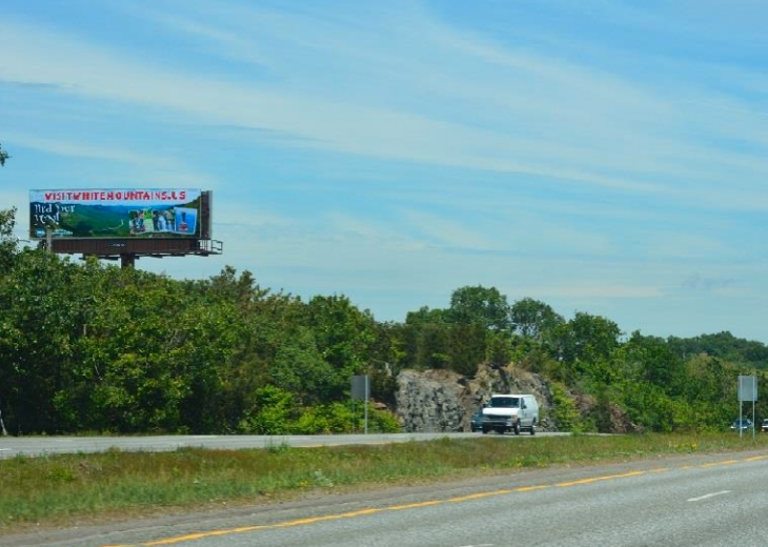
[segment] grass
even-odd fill
[[[145,452],[131,453],[114,450],[97,454],[55,455],[40,457],[19,457],[0,461],[0,535],[25,529],[30,526],[60,526],[122,518],[233,504],[262,503],[322,490],[336,491],[351,488],[372,488],[383,485],[433,482],[519,469],[632,460],[677,453],[712,453],[767,449],[768,435],[740,438],[737,434],[705,434],[545,437],[515,440],[490,437],[369,446],[296,448],[280,445],[264,449],[230,451],[197,449],[181,449],[174,452]]]

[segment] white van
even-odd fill
[[[536,430],[539,420],[539,405],[534,396],[529,394],[493,394],[483,409],[482,433],[486,434],[492,430],[502,434],[507,431],[513,431],[518,436],[522,430],[529,431],[531,435],[535,435]]]

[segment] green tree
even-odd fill
[[[371,391],[379,401],[394,405],[397,388],[397,376],[402,369],[408,366],[408,351],[406,337],[406,332],[408,328],[405,324],[393,322],[378,323],[374,325],[376,332],[375,340],[370,349],[370,359]]]
[[[6,161],[10,158],[10,157],[6,151],[2,149],[2,145],[0,143],[0,166],[4,166]]]
[[[249,433],[267,435],[289,434],[290,423],[297,415],[296,408],[292,394],[275,386],[266,385],[256,391],[252,408],[248,409],[238,425],[238,430],[243,433]]]
[[[736,379],[738,375],[736,368],[722,361],[721,359],[704,354],[699,354],[691,357],[684,364],[686,380],[684,394],[687,399],[692,402],[699,401],[737,401],[737,394]],[[715,410],[720,405],[714,405]]]
[[[565,323],[564,319],[553,310],[549,305],[531,298],[524,298],[515,302],[511,307],[510,312],[511,322],[515,332],[524,338],[530,339],[540,342],[548,335],[552,333],[557,326]]]
[[[306,306],[297,298],[281,292],[274,293],[259,286],[250,272],[246,271],[238,275],[234,268],[227,266],[217,275],[205,281],[186,282],[185,291],[212,308],[225,307],[234,314],[229,320],[227,341],[232,344],[226,357],[222,356],[218,370],[221,381],[221,387],[217,399],[225,430],[236,431],[244,415],[254,407],[258,390],[271,382],[270,372],[279,351],[290,338],[299,323],[304,323],[304,311]]]
[[[675,406],[673,400],[658,386],[644,382],[628,382],[623,386],[624,406],[628,413],[631,422],[647,429],[658,432],[672,432],[675,428]]]
[[[376,340],[375,321],[368,311],[363,312],[353,305],[346,296],[316,296],[309,301],[304,312],[306,324],[312,329],[317,347],[322,357],[335,371],[336,379],[330,396],[331,400],[338,400],[346,397],[349,391],[350,380],[353,375],[368,372],[368,355]]]
[[[407,312],[405,324],[414,327],[419,327],[428,324],[443,324],[447,323],[447,311],[440,309],[431,309],[427,306],[423,306],[417,312]]]
[[[727,331],[714,334],[706,334],[690,338],[668,337],[667,342],[671,349],[683,359],[699,354],[704,353],[711,356],[718,357],[733,363],[760,369],[768,368],[768,348],[764,343],[737,338]]]
[[[443,369],[449,367],[451,360],[451,332],[448,325],[432,323],[423,325],[418,331],[417,346],[417,350],[415,364],[417,368],[426,369]]]
[[[611,362],[612,353],[619,348],[620,329],[615,323],[605,318],[578,311],[574,318],[566,323],[557,326],[553,334],[553,350],[559,366],[553,371],[554,379],[573,385],[577,382],[584,380],[600,383],[610,383],[618,372]]]
[[[18,252],[18,242],[13,233],[15,225],[16,207],[4,210],[0,208],[0,275],[6,273],[12,265]]]
[[[609,358],[611,354],[619,345],[618,337],[622,334],[619,327],[613,322],[605,318],[582,312],[576,312],[575,317],[557,329],[557,349],[559,357],[567,363],[573,363],[577,361],[592,363]]]
[[[15,257],[11,265],[0,278],[0,397],[6,406],[5,418],[9,429],[22,432],[60,432],[79,426],[76,409],[69,405],[70,399],[81,383],[84,372],[78,350],[78,343],[82,333],[82,313],[80,303],[74,296],[80,283],[82,268],[52,254],[39,250],[26,250]]]
[[[510,342],[511,335],[507,332],[489,332],[486,337],[486,354],[485,359],[492,367],[499,368],[509,363],[512,359],[511,340]]]
[[[450,307],[447,311],[448,320],[453,323],[477,325],[488,330],[499,331],[508,330],[510,326],[510,307],[505,296],[494,287],[488,288],[480,286],[474,287],[466,286],[456,290],[452,293]]]
[[[90,330],[90,336],[99,340],[99,355],[103,360],[93,393],[94,413],[100,428],[125,432],[157,431],[162,432],[187,431],[182,411],[183,402],[190,397],[195,398],[193,385],[209,373],[202,370],[216,364],[206,361],[204,349],[198,356],[194,348],[198,345],[209,344],[212,340],[189,329],[199,321],[210,328],[209,310],[196,309],[184,290],[184,285],[168,278],[132,269],[108,267],[101,278],[103,296],[99,304],[100,316]],[[198,396],[198,403],[205,404]]]
[[[338,376],[332,366],[324,360],[316,345],[313,331],[306,327],[299,327],[296,333],[278,350],[275,361],[270,371],[272,383],[279,388],[293,394],[300,405],[306,405],[317,404],[328,400],[337,392],[343,389],[346,385],[339,385],[344,379]]]
[[[635,331],[625,346],[625,362],[631,363],[633,369],[641,373],[638,379],[656,385],[670,395],[678,395],[684,389],[687,379],[682,361],[662,338],[642,336],[639,331]]]
[[[560,383],[556,382],[552,384],[552,404],[549,416],[556,427],[559,431],[583,432],[584,428],[584,424],[575,400],[569,394],[566,387]]]
[[[429,368],[447,368],[449,361],[449,331],[446,311],[441,309],[433,309],[425,306],[414,312],[408,312],[402,333],[400,333],[404,355],[403,365],[422,369]]]
[[[478,324],[457,324],[450,327],[450,368],[454,371],[468,377],[474,377],[477,372],[479,364],[486,359],[487,336],[490,332]]]
[[[189,301],[173,321],[174,347],[170,348],[167,356],[173,363],[173,374],[184,380],[184,394],[179,403],[180,417],[180,427],[193,433],[211,433],[220,431],[226,427],[226,419],[223,413],[221,404],[225,371],[236,346],[239,330],[234,328],[238,315],[234,305],[230,302],[222,302],[215,306],[209,306],[205,302]]]

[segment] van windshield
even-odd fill
[[[518,408],[520,405],[520,399],[517,397],[492,397],[489,403],[489,407],[514,408]]]

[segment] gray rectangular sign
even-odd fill
[[[739,402],[753,402],[757,401],[757,382],[755,376],[738,376],[738,398]]]
[[[367,401],[370,397],[370,392],[369,377],[366,375],[356,375],[352,377],[351,392],[353,400],[363,400]]]

